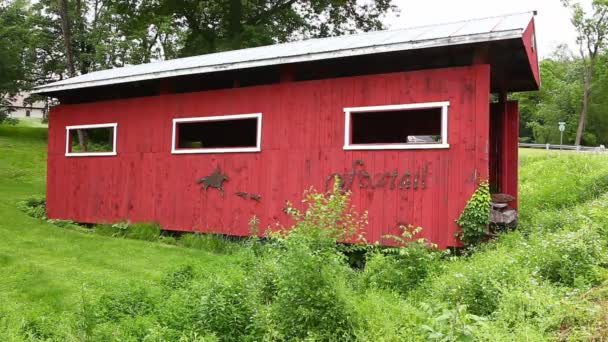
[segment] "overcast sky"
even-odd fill
[[[575,33],[570,21],[570,11],[562,6],[560,0],[421,0],[393,0],[402,9],[399,17],[388,17],[387,22],[390,28],[398,28],[440,23],[514,13],[536,10],[538,14],[535,18],[537,42],[539,49],[539,54],[541,58],[550,56],[556,46],[562,43],[568,43],[573,49],[575,42]],[[579,0],[586,8],[590,7],[591,0]]]

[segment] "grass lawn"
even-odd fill
[[[43,124],[42,119],[36,118],[19,118],[17,123],[16,126],[19,127],[31,127],[48,128],[48,123],[44,123]]]
[[[43,196],[45,192],[46,152],[46,128],[0,126],[0,275],[0,307],[17,311],[62,311],[71,309],[79,300],[84,289],[87,293],[94,294],[104,289],[136,283],[157,282],[161,274],[174,267],[186,263],[195,263],[210,272],[220,272],[231,265],[233,257],[224,255],[220,257],[204,251],[135,240],[119,239],[59,228],[46,222],[29,217],[16,208],[16,203],[33,195]]]

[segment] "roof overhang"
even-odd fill
[[[522,48],[527,48],[524,41],[532,28],[533,40],[533,13],[524,13],[509,16],[497,17],[399,30],[373,32],[355,35],[317,39],[210,54],[99,71],[40,86],[34,89],[33,93],[52,96],[61,93],[65,93],[75,90],[181,77],[267,67],[289,64],[309,63],[319,61],[354,58],[360,56],[376,56],[395,53],[399,53],[464,46],[473,46],[481,44],[491,44],[497,42],[522,42]],[[513,90],[534,90],[527,85],[524,89],[510,89]],[[536,61],[535,56],[529,56],[530,62]],[[531,69],[538,66],[529,65]],[[537,89],[539,81],[536,76]],[[531,75],[538,76],[533,71]]]

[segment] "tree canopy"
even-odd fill
[[[553,55],[540,62],[542,84],[540,92],[514,95],[520,101],[520,136],[523,140],[541,143],[559,143],[560,137],[558,122],[566,122],[566,130],[564,134],[564,143],[569,144],[596,146],[600,144],[608,145],[608,52],[606,48],[608,41],[608,0],[593,0],[591,13],[586,13],[580,4],[567,1],[562,1],[572,12],[571,22],[577,33],[577,46],[573,47],[575,53],[567,46],[563,45],[557,48]]]
[[[25,3],[21,1],[16,1],[13,3],[6,3],[0,2],[0,62],[0,103],[0,123],[7,114],[9,101],[21,88],[26,87],[30,80],[26,66],[26,61],[30,60],[31,56],[28,52],[28,30],[27,28],[28,16],[25,10]]]
[[[382,16],[397,10],[390,0],[149,0],[40,0],[29,2],[25,0],[0,0],[0,57],[3,62],[0,66],[0,113],[6,113],[7,96],[30,88],[35,85],[97,70],[240,48],[259,46],[305,38],[331,36],[383,28]]]

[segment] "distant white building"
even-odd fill
[[[29,104],[24,103],[24,100],[30,95],[26,93],[22,93],[17,95],[10,105],[9,117],[16,118],[28,118],[28,117],[41,119],[45,117],[47,109],[45,101],[39,101]]]

